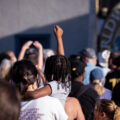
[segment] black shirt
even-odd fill
[[[99,97],[98,96],[97,92],[92,88],[88,86],[82,84],[81,82],[74,81],[73,80],[72,85],[71,91],[69,95],[70,97],[74,97],[78,99],[82,108],[83,112],[85,116],[86,120],[92,120],[93,118],[93,113],[96,102]]]
[[[109,89],[109,90],[113,90],[113,89],[116,85],[119,81],[120,83],[120,71],[116,69],[116,70],[113,71],[107,74],[105,83],[105,87]]]

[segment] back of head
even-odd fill
[[[19,61],[15,63],[12,69],[12,77],[13,81],[16,85],[22,95],[24,95],[24,94],[26,91],[29,85],[33,84],[36,80],[37,82],[37,75],[38,73],[36,68],[33,63],[27,60],[21,60],[23,61]]]
[[[85,73],[85,68],[86,64],[83,62],[79,60],[75,60],[73,61],[72,59],[71,64],[71,74],[72,80],[73,80],[78,77],[82,75],[83,75],[84,71]]]
[[[93,83],[97,80],[100,82],[102,82],[102,80],[104,76],[102,69],[98,68],[93,69],[90,73],[90,82]]]
[[[20,102],[21,100],[19,92],[13,87],[7,84],[8,83],[0,82],[0,111],[1,109],[0,116],[0,120],[18,120],[20,112]]]
[[[94,49],[90,48],[87,48],[83,49],[80,53],[81,59],[86,62],[90,62],[90,60],[96,60],[96,54]],[[88,59],[89,60],[86,59],[87,57]]]
[[[29,60],[35,65],[39,64],[38,63],[38,52],[37,48],[33,47],[31,47],[27,49],[25,55],[25,59]]]
[[[120,81],[114,88],[112,94],[112,99],[119,107],[120,105]]]
[[[80,55],[72,54],[74,55],[70,55],[69,60],[69,61],[80,60],[81,56],[80,58]]]
[[[46,62],[45,69],[45,75],[47,80],[50,81],[54,80],[59,81],[63,83],[68,82],[65,80],[67,79],[65,78],[70,76],[70,64],[68,60],[65,56],[61,55],[55,55],[50,57],[49,57]]]
[[[7,53],[3,52],[1,53],[0,54],[0,63],[1,63],[3,59],[7,59],[10,60],[10,57]]]
[[[102,87],[103,79],[104,75],[102,70],[100,68],[97,68],[93,69],[90,73],[90,81],[93,86],[94,90],[95,89],[99,96],[101,96],[104,92],[105,90],[103,86]]]
[[[118,56],[113,60],[113,64],[117,66],[117,68],[120,67],[120,56]]]
[[[95,112],[98,112],[100,114],[101,113],[105,113],[105,118],[107,118],[111,120],[120,120],[120,108],[116,106],[114,102],[112,100],[102,99],[98,101],[95,108]]]
[[[111,52],[109,59],[109,68],[114,69],[116,68],[116,64],[115,66],[113,62],[119,55],[119,53],[117,52]]]
[[[43,52],[43,57],[45,61],[48,57],[55,55],[55,52],[51,49],[44,49]]]

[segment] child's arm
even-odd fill
[[[43,62],[43,48],[41,44],[37,41],[36,40],[33,44],[38,50],[38,66],[37,66],[39,70],[40,68],[42,71]]]
[[[46,96],[51,94],[52,91],[50,86],[48,85],[46,85],[42,88],[38,89],[34,91],[30,91],[26,92],[24,98],[22,99],[27,100],[36,99],[40,97]]]
[[[25,51],[31,46],[33,42],[31,41],[29,41],[25,43],[22,48],[19,54],[18,61],[23,59],[25,54]]]
[[[64,49],[62,37],[63,33],[62,27],[61,29],[57,24],[54,28],[54,33],[57,40],[57,53],[61,55],[64,55]]]

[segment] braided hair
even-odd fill
[[[70,80],[70,64],[68,60],[65,56],[61,55],[53,55],[55,56],[48,57],[46,61],[45,70],[45,74],[46,78],[48,81],[49,82],[54,80],[58,82],[62,82],[64,84],[67,82],[69,82],[65,80]],[[68,76],[68,79],[67,78]]]

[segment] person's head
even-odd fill
[[[18,120],[20,113],[20,104],[21,98],[19,92],[12,86],[4,82],[0,81],[0,120]]]
[[[101,83],[101,86],[103,84],[104,80],[104,76],[103,72],[101,68],[97,68],[93,69],[90,73],[90,83],[93,84]]]
[[[46,61],[45,70],[45,74],[46,78],[49,82],[53,80],[59,81],[63,83],[68,82],[65,80],[68,80],[70,76],[70,64],[68,60],[65,56],[61,55],[53,55],[55,56],[48,57]]]
[[[15,63],[12,69],[12,79],[16,86],[19,90],[22,95],[24,95],[26,91],[32,91],[37,89],[38,85],[38,72],[34,64],[30,61],[26,60],[21,60],[23,61],[19,61]]]
[[[85,48],[87,49],[83,49],[80,53],[81,59],[82,60],[87,63],[92,63],[96,65],[97,59],[97,57],[94,49],[90,48]]]
[[[38,63],[38,52],[37,48],[33,47],[31,47],[27,49],[25,53],[25,59],[29,60],[36,66]]]
[[[113,63],[116,67],[116,69],[120,70],[120,56],[117,56],[113,61]]]
[[[108,49],[104,50],[98,53],[98,65],[104,68],[108,68],[108,63],[111,51],[110,53],[110,50],[106,50]]]
[[[104,76],[103,72],[100,68],[97,68],[93,69],[90,73],[90,82],[91,84],[98,94],[100,97],[104,92],[105,90],[103,86],[102,85],[104,81]]]
[[[1,53],[0,54],[0,62],[1,64],[2,60],[6,59],[10,60],[10,57],[7,53],[3,52]]]
[[[120,120],[120,107],[117,107],[113,101],[112,100],[102,99],[98,101],[95,107],[94,114],[94,120]]]
[[[119,53],[117,52],[111,52],[109,59],[109,68],[112,69],[116,69],[117,66],[112,62],[119,56]]]
[[[120,105],[120,81],[114,88],[112,94],[112,99],[119,107]]]
[[[70,55],[69,60],[69,61],[80,60],[81,62],[80,58],[81,59],[80,55],[72,54],[74,55]]]
[[[54,50],[50,49],[43,49],[43,54],[44,64],[46,62],[47,58],[56,54]]]
[[[10,74],[12,66],[12,62],[11,61],[7,59],[3,59],[1,63],[0,64],[0,80],[7,80],[5,81],[10,82],[11,78],[11,74]]]
[[[82,80],[79,81],[82,82],[84,77],[85,68],[86,64],[83,62],[79,60],[75,60],[73,61],[72,59],[71,64],[71,77],[73,81],[77,78],[80,77],[81,77]]]

